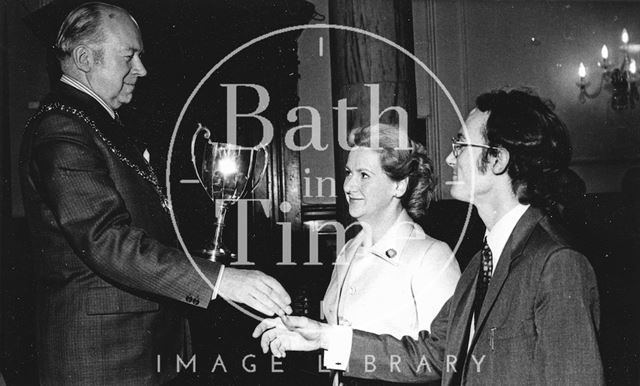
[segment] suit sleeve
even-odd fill
[[[538,336],[535,349],[535,364],[538,368],[537,372],[542,377],[540,384],[566,384],[597,385],[604,384],[602,367],[597,340],[597,333],[599,326],[599,301],[595,275],[586,258],[577,252],[570,249],[562,249],[550,254],[542,271],[535,301],[535,323]]]
[[[45,118],[39,125],[34,138],[29,173],[34,185],[53,214],[62,232],[75,252],[89,268],[104,279],[132,289],[159,295],[206,308],[212,296],[220,268],[218,264],[194,257],[195,262],[211,285],[199,275],[185,254],[178,250],[167,246],[148,236],[144,230],[131,225],[131,217],[107,169],[106,162],[94,142],[89,130],[81,123],[69,117],[55,115]]]
[[[389,335],[379,335],[357,330],[353,331],[351,350],[346,375],[358,378],[375,379],[393,382],[426,382],[440,379],[444,365],[446,339],[451,299],[449,299],[442,308],[431,324],[431,331],[421,331],[417,340],[407,336],[397,339]]]

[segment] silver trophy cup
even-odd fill
[[[255,147],[246,147],[225,143],[214,142],[210,140],[211,134],[210,129],[198,123],[198,127],[192,138],[191,145],[191,157],[194,170],[198,179],[216,208],[216,228],[214,237],[210,247],[203,251],[211,260],[226,263],[236,257],[224,245],[222,241],[222,233],[227,210],[247,194],[253,192],[261,181],[267,170],[269,155],[265,147],[261,144]],[[257,156],[262,151],[264,155],[264,165],[257,179],[253,182],[253,177]],[[201,134],[204,142],[202,157],[197,162],[196,151],[198,139]]]

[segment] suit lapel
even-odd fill
[[[76,106],[90,115],[99,127],[108,122],[115,122],[102,105],[91,96],[65,83],[59,82],[53,94],[55,98],[60,100],[64,104],[68,104],[72,106]],[[47,99],[43,102],[47,103]]]
[[[468,346],[465,342],[468,334],[467,325],[471,316],[472,306],[475,296],[476,291],[477,273],[480,267],[480,253],[476,253],[465,270],[459,282],[461,296],[454,299],[452,306],[454,311],[449,328],[449,334],[447,337],[448,354],[456,355],[456,358],[464,358]],[[462,362],[457,365],[461,366]]]
[[[142,178],[152,185],[160,199],[160,203],[167,214],[169,213],[169,205],[155,173],[150,164],[143,158],[142,153],[137,147],[134,140],[129,137],[124,127],[114,120],[101,104],[92,97],[62,82],[58,82],[56,90],[44,100],[45,104],[53,103],[67,105],[72,112],[81,119],[86,119],[88,124],[93,127],[96,135],[119,160]]]
[[[534,207],[530,207],[519,220],[509,238],[498,261],[494,274],[491,279],[485,299],[477,320],[475,324],[476,328],[472,343],[474,345],[484,325],[487,317],[503,287],[511,268],[511,264],[521,255],[524,248],[534,227],[540,220],[543,216],[542,212]]]
[[[142,153],[138,151],[135,141],[129,135],[125,127],[112,118],[102,105],[101,105],[91,96],[64,83],[60,82],[56,90],[56,94],[63,104],[71,106],[76,106],[89,115],[90,119],[94,121],[99,131],[115,146],[122,152],[128,156],[132,156],[131,151],[135,152],[136,157],[132,157],[138,161]]]

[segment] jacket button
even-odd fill
[[[199,304],[199,300],[198,299],[194,299],[193,303],[194,305],[198,305]]]
[[[397,255],[397,251],[396,253],[395,249],[390,249],[385,252],[385,253],[388,258],[392,258],[396,256]]]
[[[185,299],[187,302],[191,303],[193,300],[193,298],[189,295],[187,295]]]

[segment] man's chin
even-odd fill
[[[119,96],[117,101],[119,104],[118,108],[119,107],[124,104],[126,104],[130,103],[133,98],[133,94],[125,94],[127,95],[123,95]]]
[[[471,196],[469,191],[464,192],[460,191],[459,187],[458,187],[454,185],[454,186],[451,187],[450,192],[451,197],[456,200],[466,202],[471,202]]]

